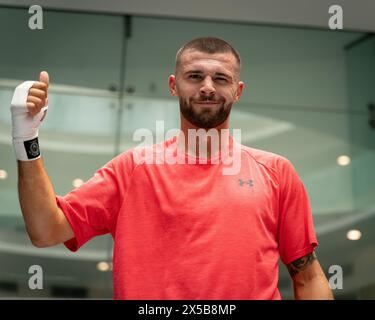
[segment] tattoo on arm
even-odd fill
[[[288,270],[291,276],[292,277],[299,273],[301,271],[305,270],[316,258],[315,252],[313,252],[311,253],[298,259],[287,265]]]

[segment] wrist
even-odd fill
[[[37,135],[35,136],[27,139],[17,138],[13,138],[13,147],[17,160],[24,161],[32,161],[37,159],[41,157],[41,155],[39,145],[38,137]]]

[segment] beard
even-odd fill
[[[198,100],[194,100],[190,98],[189,100],[179,97],[180,111],[184,118],[192,124],[199,128],[207,129],[214,128],[218,126],[224,122],[228,117],[230,113],[233,103],[225,104],[225,100],[222,99],[218,100],[210,99],[202,97]],[[210,102],[214,101],[219,103],[211,107],[207,107],[201,108],[193,105],[193,101],[201,102],[205,101]]]

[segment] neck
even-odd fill
[[[180,114],[181,124],[181,131],[178,137],[179,145],[184,147],[185,152],[195,157],[202,158],[210,158],[215,155],[224,153],[227,150],[229,142],[229,116],[224,122],[218,126],[213,128],[201,128],[192,124],[181,115]]]

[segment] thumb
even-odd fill
[[[47,84],[47,88],[49,84],[49,76],[47,72],[46,71],[42,71],[40,74],[39,79],[39,81]]]

